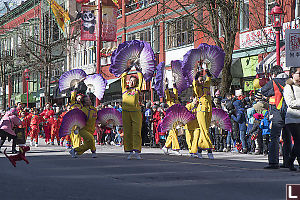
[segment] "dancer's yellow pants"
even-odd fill
[[[200,129],[200,135],[198,144],[199,148],[206,149],[210,149],[213,147],[212,144],[209,133],[209,129],[211,121],[212,114],[211,112],[199,111],[197,113],[197,118]]]
[[[198,127],[197,129],[193,130],[186,130],[186,141],[188,146],[189,152],[190,153],[197,153],[198,151],[199,142],[200,130]]]
[[[122,112],[122,116],[124,133],[124,151],[126,152],[130,152],[134,151],[141,152],[142,139],[141,137],[142,119],[142,115],[140,111],[127,111],[123,110]]]
[[[71,141],[72,147],[75,148],[79,147],[81,143],[81,136],[78,134],[74,134],[74,132],[77,127],[78,126],[74,126],[71,131],[70,137]]]
[[[172,144],[172,150],[180,150],[180,148],[177,135],[177,130],[175,129],[171,129],[169,132],[169,134],[166,141],[165,146],[166,148],[170,148]]]
[[[81,155],[82,154],[89,149],[93,152],[97,151],[96,150],[94,137],[92,132],[91,134],[89,131],[88,131],[84,129],[80,129],[79,134],[83,139],[84,140],[83,144],[76,148],[75,149],[76,153],[77,151],[77,155]]]

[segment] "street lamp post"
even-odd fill
[[[29,77],[30,79],[29,74],[29,69],[25,69],[24,72],[24,76],[26,80],[27,95],[27,108],[29,108],[29,94],[28,87]]]
[[[280,32],[282,28],[283,23],[283,19],[284,13],[282,8],[277,4],[272,8],[270,15],[272,16],[272,25],[275,31],[276,37],[276,55],[277,65],[280,66]]]

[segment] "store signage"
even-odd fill
[[[291,66],[297,67],[300,66],[300,30],[298,29],[291,29],[286,31],[286,36],[285,40],[286,44],[285,51],[286,49],[286,66],[290,67]]]
[[[270,27],[265,27],[265,28],[247,32],[242,33],[239,35],[240,39],[240,48],[247,48],[256,46],[265,45],[271,43],[275,43],[276,36],[275,38],[275,32],[272,26],[268,26]],[[291,21],[293,22],[287,22],[283,24],[283,28],[281,34],[281,39],[283,39],[285,38],[286,30],[293,29],[298,29],[299,27],[299,23],[298,21],[295,25],[295,21]]]

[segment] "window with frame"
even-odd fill
[[[186,45],[191,44],[194,42],[194,25],[192,17],[185,17],[183,18],[179,18],[175,20],[168,22],[166,26],[167,40],[166,48],[169,49]]]
[[[270,15],[268,14],[271,13],[272,8],[276,5],[276,0],[266,0],[266,25],[272,25],[272,19]]]
[[[249,30],[249,0],[243,0],[241,3],[240,21],[240,29],[241,31],[248,30]]]
[[[141,31],[133,33],[129,33],[127,37],[127,41],[135,40],[139,40],[147,42],[151,44],[151,30],[152,29],[148,28],[146,29],[145,29]]]

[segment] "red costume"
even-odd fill
[[[166,132],[160,132],[160,130],[158,128],[162,121],[163,120],[160,120],[157,125],[156,130],[155,138],[156,144],[158,144],[160,139],[160,136],[166,135]]]
[[[49,109],[45,109],[40,115],[42,118],[43,116],[43,124],[44,122],[43,128],[45,135],[45,141],[47,144],[50,140],[51,134],[51,126],[48,121],[49,118],[54,115],[54,111]]]
[[[59,129],[61,122],[59,119],[55,119],[54,117],[50,117],[48,120],[48,122],[51,127],[51,144],[54,144],[54,141],[55,137],[56,137],[58,145],[60,144],[59,131]]]
[[[155,111],[153,114],[153,132],[155,133],[153,133],[155,136],[156,144],[158,144],[159,138],[159,136],[157,132],[158,123],[159,123],[161,119],[160,118],[160,113],[159,111]],[[158,141],[157,139],[158,137]]]
[[[39,125],[41,122],[40,116],[38,115],[33,115],[30,122],[30,130],[29,135],[30,133],[31,140],[32,142],[35,138],[35,142],[38,143],[38,135],[40,131],[39,129]]]

